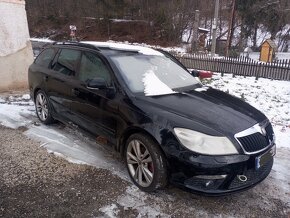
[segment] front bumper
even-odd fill
[[[209,195],[223,195],[248,189],[256,185],[265,179],[269,174],[273,165],[273,157],[270,158],[264,165],[257,169],[255,162],[257,157],[273,148],[274,145],[265,151],[254,155],[242,155],[220,156],[202,156],[204,155],[195,156],[190,152],[181,153],[178,158],[169,159],[172,171],[171,178],[171,182],[176,185],[196,193],[199,193]]]

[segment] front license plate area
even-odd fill
[[[255,166],[256,170],[258,169],[269,161],[276,153],[276,148],[275,144],[272,148],[265,153],[257,157],[256,156],[255,162]]]

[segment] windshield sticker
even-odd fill
[[[156,76],[153,70],[148,70],[144,75],[142,81],[144,85],[144,92],[146,96],[149,96],[162,95],[170,94],[177,93],[171,89]]]

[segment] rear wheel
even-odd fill
[[[51,110],[50,103],[45,93],[41,90],[37,92],[35,99],[35,103],[36,111],[37,115],[41,122],[42,122],[45,124],[50,124],[54,122],[54,120],[51,114]]]
[[[158,144],[149,137],[143,134],[134,134],[127,139],[126,150],[126,163],[129,174],[135,185],[139,187],[142,190],[148,192],[154,191],[158,189],[163,188],[167,185],[168,179],[168,172],[167,168],[166,159],[160,148]]]

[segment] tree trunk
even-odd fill
[[[255,24],[254,31],[253,40],[253,44],[254,48],[255,48],[259,47],[257,45],[257,34],[258,26],[259,25]]]
[[[236,5],[236,0],[233,0],[232,3],[232,9],[229,21],[229,25],[227,41],[226,50],[226,55],[228,58],[229,54],[229,51],[231,47],[233,34],[234,30],[235,15]]]

